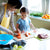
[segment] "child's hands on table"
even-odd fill
[[[23,31],[21,31],[21,33],[26,33]]]
[[[34,29],[33,32],[36,33],[37,31],[37,29]]]
[[[19,31],[15,31],[15,35],[14,36],[19,39],[21,39],[21,35]]]

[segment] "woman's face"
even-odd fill
[[[15,7],[17,6],[10,6],[6,8],[10,11],[15,11],[16,10]]]

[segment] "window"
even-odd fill
[[[32,11],[35,11],[42,12],[42,0],[37,0],[39,1],[35,0],[28,0],[27,3],[28,1],[27,6],[28,4],[28,9]]]
[[[49,1],[49,15],[50,13],[50,0]]]
[[[28,7],[29,10],[32,11],[43,12],[43,14],[47,14],[50,13],[50,6],[49,6],[50,4],[50,0],[22,0],[23,4],[23,6]]]

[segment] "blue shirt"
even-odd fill
[[[24,32],[29,31],[30,31],[30,23],[31,21],[27,16],[26,20],[21,19],[23,18],[18,19],[17,23],[19,24],[19,29],[22,31],[26,31]]]

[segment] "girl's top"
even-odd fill
[[[26,31],[24,32],[30,31],[30,23],[31,21],[27,16],[26,20],[23,20],[21,17],[17,22],[18,25],[19,23],[19,29],[22,31]]]

